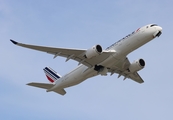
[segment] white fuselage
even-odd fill
[[[99,63],[99,65],[106,66],[112,66],[112,65],[123,57],[127,56],[129,53],[140,47],[146,43],[150,41],[155,38],[157,33],[163,28],[156,26],[147,25],[135,31],[123,38],[106,49],[105,51],[115,51],[115,54],[110,56],[105,60],[101,63]],[[52,88],[50,89],[53,91],[57,89],[58,89],[69,87],[78,84],[82,82],[88,78],[90,78],[94,76],[99,75],[98,71],[94,70],[94,66],[90,68],[84,65],[79,65],[79,66],[67,74],[65,75],[55,82],[55,86]]]

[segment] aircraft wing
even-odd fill
[[[16,45],[40,51],[50,53],[48,54],[53,54],[55,59],[58,55],[59,56],[67,58],[66,61],[69,61],[67,60],[72,59],[79,62],[80,63],[85,65],[89,67],[91,67],[99,63],[100,63],[106,59],[111,55],[115,53],[113,52],[111,52],[103,51],[102,54],[92,58],[88,59],[85,58],[84,55],[86,51],[86,49],[77,49],[59,48],[51,47],[41,46],[31,45],[27,44],[19,43],[13,40],[10,41]],[[143,83],[144,82],[143,80],[137,72],[133,73],[128,72],[127,70],[130,65],[130,63],[128,59],[126,58],[122,58],[124,59],[120,59],[119,62],[118,61],[115,66],[114,64],[111,68],[110,66],[109,72],[114,73],[116,73],[125,77],[125,78],[129,78],[139,83]]]
[[[145,82],[144,81],[137,72],[132,73],[127,70],[129,67],[131,63],[129,62],[128,58],[124,58],[120,60],[119,61],[116,65],[114,65],[110,68],[109,72],[111,72],[111,74],[116,73],[120,75],[117,77],[124,76],[124,80],[127,78],[129,78],[135,81],[136,82],[141,83]]]
[[[100,55],[99,55],[96,57],[95,57],[88,59],[85,58],[84,55],[86,51],[85,49],[76,49],[60,48],[51,47],[41,46],[31,45],[27,44],[19,43],[13,40],[10,41],[16,45],[21,46],[23,47],[32,49],[40,51],[50,53],[48,54],[53,54],[55,59],[58,55],[59,56],[67,58],[66,61],[69,61],[67,60],[72,59],[79,62],[80,63],[85,65],[89,67],[91,67],[103,61],[107,58],[109,58],[107,57],[113,53],[109,52],[104,52]]]

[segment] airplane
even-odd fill
[[[42,83],[32,82],[27,84],[27,85],[45,89],[48,92],[52,91],[57,93],[61,95],[65,95],[66,93],[65,88],[73,86],[78,84],[89,78],[99,75],[106,76],[109,72],[111,76],[115,73],[119,74],[118,75],[118,79],[120,76],[124,76],[124,80],[127,78],[131,79],[139,83],[143,83],[144,81],[143,80],[138,73],[138,71],[143,69],[145,66],[145,62],[142,58],[138,59],[131,63],[130,62],[127,57],[127,55],[138,48],[157,37],[159,37],[162,33],[162,27],[161,27],[156,24],[148,24],[134,31],[105,49],[104,51],[101,46],[101,45],[98,44],[88,49],[77,49],[61,48],[41,46],[25,44],[17,42],[11,39],[9,40],[16,45],[23,47],[49,53],[55,56],[52,58],[56,58],[58,56],[64,57],[66,58],[66,62],[71,59],[76,61],[80,63],[78,65],[75,69],[68,73],[63,76],[61,76],[51,68],[50,67],[46,67],[43,69],[45,73],[47,78],[50,82],[51,83]]]

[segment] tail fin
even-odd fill
[[[59,79],[61,76],[59,74],[49,67],[46,67],[43,69],[45,73],[48,80],[52,83]]]

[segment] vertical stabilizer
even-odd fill
[[[45,73],[48,80],[52,83],[53,83],[61,77],[58,73],[49,67],[46,67],[43,69]]]

